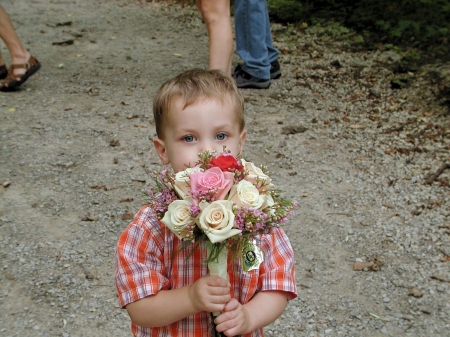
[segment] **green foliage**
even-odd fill
[[[286,22],[294,22],[298,21],[298,18],[306,16],[308,12],[308,8],[303,5],[301,1],[297,0],[272,0],[268,1],[268,5],[269,13],[276,13],[276,17],[280,19],[281,21]]]
[[[333,21],[339,22],[346,27],[354,29],[364,36],[365,42],[382,43],[389,43],[426,50],[442,56],[448,56],[450,49],[449,41],[450,27],[450,0],[321,0],[268,0],[269,11],[272,18],[280,22],[299,23],[305,21],[309,23],[320,20]]]

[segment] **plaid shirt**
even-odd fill
[[[120,304],[124,309],[127,304],[157,293],[161,290],[176,289],[193,283],[200,278],[208,274],[207,264],[203,263],[207,255],[206,248],[200,247],[194,251],[192,255],[188,257],[189,249],[182,250],[174,259],[172,253],[178,251],[181,241],[159,221],[151,208],[144,206],[139,212],[121,235],[117,245],[115,275]],[[297,296],[294,268],[294,254],[288,239],[283,230],[278,228],[273,230],[272,234],[260,236],[260,247],[264,254],[264,261],[260,264],[259,269],[246,272],[239,268],[237,273],[233,268],[231,259],[228,260],[228,273],[231,285],[231,296],[238,299],[240,303],[244,304],[251,300],[257,292],[273,290],[285,292],[289,300]],[[146,336],[163,337],[169,336],[178,337],[207,337],[211,335],[212,324],[209,313],[200,312],[163,327],[151,328],[145,328],[132,323],[132,331],[135,336],[142,337]],[[244,335],[250,337],[264,336],[262,329]]]

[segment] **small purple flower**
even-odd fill
[[[194,219],[200,214],[201,210],[198,206],[192,203],[191,205],[190,203],[190,208],[189,210],[191,214],[191,217]]]

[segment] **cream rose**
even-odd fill
[[[174,186],[173,186],[177,194],[180,198],[185,199],[192,196],[189,192],[190,192],[191,188],[190,181],[190,175],[195,172],[202,172],[201,168],[197,167],[193,167],[195,168],[188,168],[175,174],[175,179]]]
[[[268,194],[263,196],[264,198],[264,202],[261,208],[263,209],[266,208],[270,208],[270,212],[268,214],[272,216],[276,215],[275,214],[275,209],[271,207],[273,207],[275,203],[274,202],[272,195]]]
[[[197,220],[197,223],[199,227],[208,237],[212,243],[221,242],[230,237],[241,233],[241,230],[234,228],[235,220],[235,216],[232,211],[233,203],[227,200],[218,200],[208,204],[204,204],[199,207],[204,207],[200,215]]]
[[[258,209],[263,205],[266,200],[265,196],[260,195],[259,190],[250,182],[246,180],[241,180],[238,184],[233,186],[230,192],[230,198],[229,200],[237,204],[238,207],[246,206]]]
[[[241,162],[244,167],[245,171],[248,172],[244,179],[250,182],[258,188],[258,190],[262,191],[266,191],[268,189],[272,186],[270,177],[263,173],[263,171],[252,163],[251,162],[247,162],[241,158]]]
[[[168,208],[161,221],[180,239],[182,239],[191,236],[193,228],[187,228],[188,225],[191,224],[190,207],[192,199],[189,200],[176,200],[171,203]]]

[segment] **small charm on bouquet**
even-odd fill
[[[255,240],[253,240],[245,243],[242,251],[241,260],[242,269],[247,272],[249,271],[258,269],[260,265],[264,259],[264,255],[260,248],[257,245]]]

